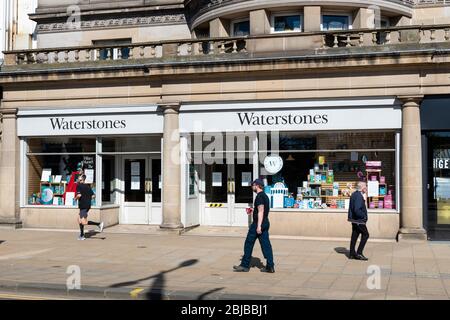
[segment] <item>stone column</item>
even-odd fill
[[[307,32],[311,32],[320,31],[321,29],[321,7],[319,6],[305,6],[304,9],[304,31]]]
[[[367,29],[365,28],[371,29],[375,28],[375,11],[372,9],[364,8],[360,8],[357,12],[353,22],[353,28],[356,29]]]
[[[259,35],[270,34],[270,15],[268,11],[264,9],[260,9],[262,10],[251,11],[250,14],[250,35]]]
[[[210,21],[210,37],[229,37],[230,31],[230,25],[229,21],[221,18],[217,18],[215,19]]]
[[[0,227],[9,227],[16,228],[21,227],[19,193],[20,195],[20,160],[19,141],[16,130],[17,126],[17,109],[0,109],[2,117],[2,131],[0,155]]]
[[[163,202],[162,206],[163,216],[162,229],[175,230],[183,228],[181,221],[181,174],[180,151],[179,116],[180,103],[168,103],[159,105],[164,114],[163,150]]]
[[[423,210],[422,157],[421,134],[420,107],[423,96],[409,96],[407,97],[399,97],[403,103],[402,110],[402,130],[401,153],[401,196],[400,229],[399,240],[427,240],[426,233],[423,227]]]

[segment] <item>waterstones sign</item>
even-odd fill
[[[328,130],[360,130],[383,129],[401,129],[401,110],[391,107],[361,107],[359,108],[325,108],[321,110],[295,110],[291,111],[285,110],[237,111],[186,112],[180,113],[180,128],[181,132],[198,132],[265,131],[309,130],[313,131]]]
[[[18,135],[23,137],[44,136],[67,136],[90,135],[105,135],[128,134],[140,134],[163,133],[163,116],[156,113],[144,113],[142,112],[134,114],[112,114],[73,115],[30,115],[25,112],[18,115]]]

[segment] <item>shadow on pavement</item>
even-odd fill
[[[348,259],[350,256],[350,251],[346,248],[342,247],[339,247],[335,248],[335,251],[339,254],[344,254]]]
[[[255,268],[255,267],[259,269],[263,269],[264,268],[264,264],[262,262],[260,258],[258,258],[252,257],[250,263],[250,268]]]
[[[220,288],[216,288],[211,290],[204,293],[199,296],[198,296],[197,300],[204,300],[205,297],[216,292],[220,291],[224,289],[224,287]]]
[[[91,231],[86,233],[85,234],[85,238],[87,239],[100,240],[104,240],[107,238],[105,237],[96,237],[97,233],[98,234],[100,233],[95,231]]]
[[[0,239],[0,244],[2,244],[7,241],[1,240]]]
[[[181,268],[188,267],[198,263],[198,259],[190,259],[192,260],[187,260],[181,263],[176,267],[168,270],[162,271],[156,275],[132,281],[114,284],[109,287],[115,288],[131,286],[135,285],[143,281],[147,280],[154,279],[154,280],[149,290],[146,294],[146,298],[149,300],[163,300],[163,290],[165,286],[165,274],[172,272]]]

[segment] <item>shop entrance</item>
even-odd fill
[[[124,194],[123,205],[123,215],[124,219],[123,223],[128,224],[162,224],[162,212],[161,197],[162,193],[161,164],[161,158],[157,156],[126,156],[123,160]]]
[[[253,196],[251,185],[253,177],[253,166],[248,159],[241,160],[242,163],[228,164],[212,163],[214,164],[204,164],[202,172],[205,189],[203,203],[203,224],[211,226],[249,226],[249,217],[246,212],[247,207],[252,206]]]
[[[450,132],[431,132],[427,134],[428,138],[428,182],[427,186],[428,194],[428,235],[431,240],[450,240]]]

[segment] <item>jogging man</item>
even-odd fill
[[[85,183],[86,175],[82,175],[80,180],[77,186],[76,193],[76,198],[79,204],[79,209],[80,209],[78,221],[80,229],[80,235],[78,240],[85,240],[84,231],[84,225],[94,225],[98,227],[98,231],[101,232],[103,231],[104,223],[102,222],[98,223],[90,221],[88,221],[88,213],[91,207],[91,199],[96,196],[93,191],[88,184]]]

